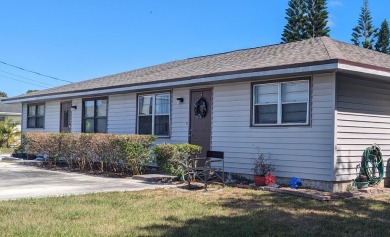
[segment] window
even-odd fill
[[[27,128],[44,128],[44,122],[45,108],[44,104],[38,104],[34,105],[28,105],[27,108]]]
[[[309,98],[309,80],[298,80],[300,81],[280,82],[254,85],[253,92],[253,112],[252,125],[275,125],[308,124]]]
[[[107,105],[108,103],[106,98],[101,98],[97,99],[87,99],[83,101],[83,132],[88,133],[106,133],[107,131]]]
[[[158,94],[140,95],[138,98],[138,134],[148,134],[160,136],[169,136],[170,112],[170,93],[162,93]]]

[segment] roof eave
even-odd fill
[[[390,69],[368,65],[363,64],[344,60],[340,60],[338,67],[338,71],[341,72],[353,74],[358,75],[364,75],[372,77],[385,79],[390,81]]]
[[[32,102],[50,100],[75,98],[96,96],[106,94],[113,94],[133,92],[170,88],[174,88],[204,84],[215,84],[248,80],[255,78],[274,77],[280,77],[288,75],[301,75],[313,73],[331,72],[338,69],[338,60],[327,60],[325,61],[315,62],[298,64],[256,69],[252,69],[243,71],[237,71],[233,72],[199,76],[186,78],[178,78],[174,79],[129,85],[125,85],[117,87],[110,87],[71,92],[58,93],[48,94],[18,98],[8,98],[1,101],[6,104],[15,103]]]

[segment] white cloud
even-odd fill
[[[334,15],[330,14],[329,15],[327,25],[327,26],[331,28],[335,28],[336,26],[336,22],[335,24],[336,20],[336,17]]]
[[[329,0],[328,6],[331,7],[339,7],[343,6],[342,0],[331,0],[330,2]]]
[[[335,25],[334,21],[333,21],[329,19],[328,18],[327,26],[330,28],[334,28],[335,26]]]

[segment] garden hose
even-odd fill
[[[373,145],[365,149],[362,159],[360,167],[360,173],[366,176],[367,177],[367,181],[371,184],[377,184],[381,182],[383,178],[384,174],[384,163],[382,158],[382,154],[381,150],[379,146],[375,144],[373,144]],[[376,171],[377,171],[379,176],[376,176]]]

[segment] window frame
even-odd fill
[[[312,77],[300,77],[296,78],[291,78],[274,80],[270,80],[262,82],[251,82],[251,116],[250,127],[277,127],[300,126],[311,126],[311,105]],[[282,118],[283,114],[282,107],[285,104],[295,104],[291,102],[282,102],[282,84],[292,82],[298,82],[301,81],[307,81],[307,87],[308,91],[307,96],[307,102],[306,100],[307,105],[306,122],[304,123],[283,123]],[[268,84],[278,84],[278,92],[277,99],[278,97],[277,106],[277,122],[273,124],[255,124],[255,106],[259,104],[255,104],[256,95],[255,97],[256,89],[255,91],[256,86],[261,85],[265,85]],[[295,103],[299,104],[299,101]]]
[[[152,115],[151,113],[152,119],[152,127],[151,129],[152,133],[150,134],[143,134],[146,135],[151,135],[156,136],[159,138],[170,138],[171,136],[171,122],[172,102],[172,91],[168,90],[170,91],[159,91],[149,92],[137,94],[137,98],[136,101],[137,105],[136,116],[136,133],[139,134],[139,117],[142,116],[151,116],[149,115],[140,115],[140,110],[139,101],[140,97],[145,96],[153,96]],[[156,116],[155,111],[156,99],[156,95],[163,95],[165,94],[169,95],[169,105],[168,114],[156,114],[159,115],[168,115],[168,134],[166,135],[155,135],[155,118]]]
[[[82,117],[81,115],[82,123],[82,130],[81,128],[82,133],[87,133],[85,130],[85,120],[88,119],[93,119],[94,121],[94,127],[93,129],[94,131],[90,133],[98,133],[96,130],[97,119],[105,118],[106,120],[106,129],[105,133],[108,133],[108,112],[109,102],[108,97],[94,97],[92,98],[86,98],[82,99]],[[105,116],[97,116],[96,103],[97,100],[105,100],[107,101],[106,114]],[[92,117],[85,117],[85,102],[88,101],[93,101],[94,103],[94,116]]]
[[[46,110],[45,103],[36,103],[32,104],[27,104],[26,121],[26,128],[31,129],[44,129],[45,127],[45,116]],[[35,115],[33,116],[29,116],[29,107],[32,107],[30,106],[35,106]],[[35,123],[33,127],[29,126],[29,118],[35,118]],[[43,106],[43,115],[39,116],[38,115],[38,108],[39,106]],[[43,118],[43,124],[42,126],[38,126],[38,119],[36,118]]]

